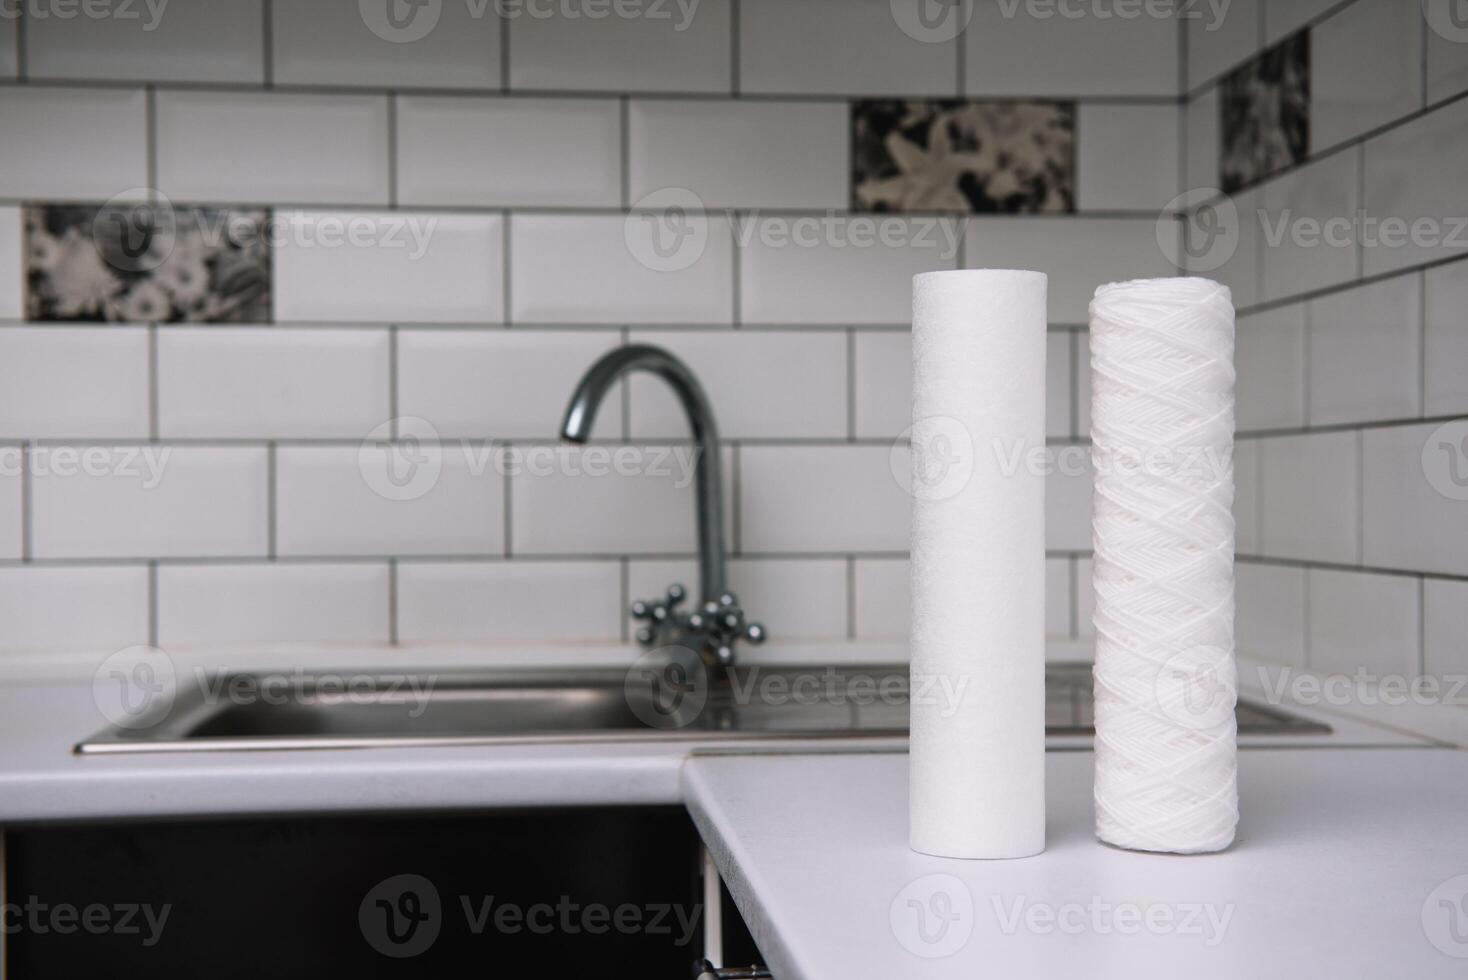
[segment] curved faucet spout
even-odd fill
[[[627,345],[606,353],[587,370],[574,392],[561,427],[562,438],[573,443],[585,443],[589,438],[598,408],[609,390],[622,375],[632,371],[645,371],[660,377],[672,387],[688,417],[696,447],[696,478],[700,587],[702,603],[718,602],[726,595],[720,447],[718,433],[711,407],[699,382],[684,363],[664,349],[649,345]]]

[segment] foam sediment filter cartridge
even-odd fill
[[[1044,478],[1045,425],[1046,275],[1030,271],[967,270],[926,273],[914,278],[913,319],[912,538],[911,542],[912,682],[910,758],[910,846],[918,852],[953,858],[1014,858],[1037,854],[1045,847],[1044,742]]]
[[[1222,850],[1233,841],[1237,820],[1233,559],[1234,313],[1228,289],[1207,279],[1171,278],[1112,284],[1097,290],[1091,309],[1095,629],[1095,797],[1097,837],[1115,846],[1146,851],[1193,853]]]

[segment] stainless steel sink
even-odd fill
[[[79,753],[256,750],[624,740],[902,737],[908,732],[907,667],[739,667],[719,681],[664,666],[657,671],[565,671],[423,675],[382,675],[344,690],[336,678],[296,677],[285,692],[270,686],[268,675],[242,675],[218,686],[201,684],[178,693],[169,707],[126,728],[111,728],[76,746]],[[1092,733],[1089,665],[1055,665],[1047,670],[1047,732],[1081,736]],[[1258,734],[1327,734],[1330,728],[1259,705],[1239,704],[1240,732]]]

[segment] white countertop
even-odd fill
[[[1237,841],[1227,853],[1187,857],[1126,852],[1099,844],[1093,837],[1091,752],[1052,752],[1047,755],[1048,848],[1041,856],[1016,861],[972,862],[922,856],[907,849],[906,756],[692,757],[683,769],[685,801],[772,970],[779,980],[862,980],[866,978],[1114,978],[1118,980],[1240,978],[1460,978],[1468,974],[1468,959],[1448,957],[1431,943],[1423,927],[1447,922],[1437,899],[1461,900],[1468,891],[1468,876],[1434,895],[1437,886],[1468,871],[1468,753],[1449,749],[1245,750],[1240,759],[1241,824]],[[1443,932],[1438,940],[1468,958],[1468,934],[1458,946]],[[1152,929],[1128,916],[1154,915]],[[918,912],[925,914],[926,937],[918,931]],[[938,911],[950,919],[942,932]]]

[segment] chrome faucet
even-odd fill
[[[672,585],[663,600],[638,600],[631,605],[631,616],[644,622],[635,635],[641,646],[652,648],[675,642],[691,646],[713,664],[726,665],[733,663],[735,640],[744,639],[756,644],[763,642],[767,633],[759,623],[748,623],[735,595],[726,590],[720,447],[714,416],[703,389],[688,367],[668,351],[649,345],[627,345],[604,354],[585,373],[573,393],[561,430],[563,440],[583,445],[589,438],[597,410],[614,383],[623,375],[636,369],[654,374],[670,384],[687,414],[696,446],[696,484],[700,601],[691,613],[678,609],[687,593],[681,585]]]

